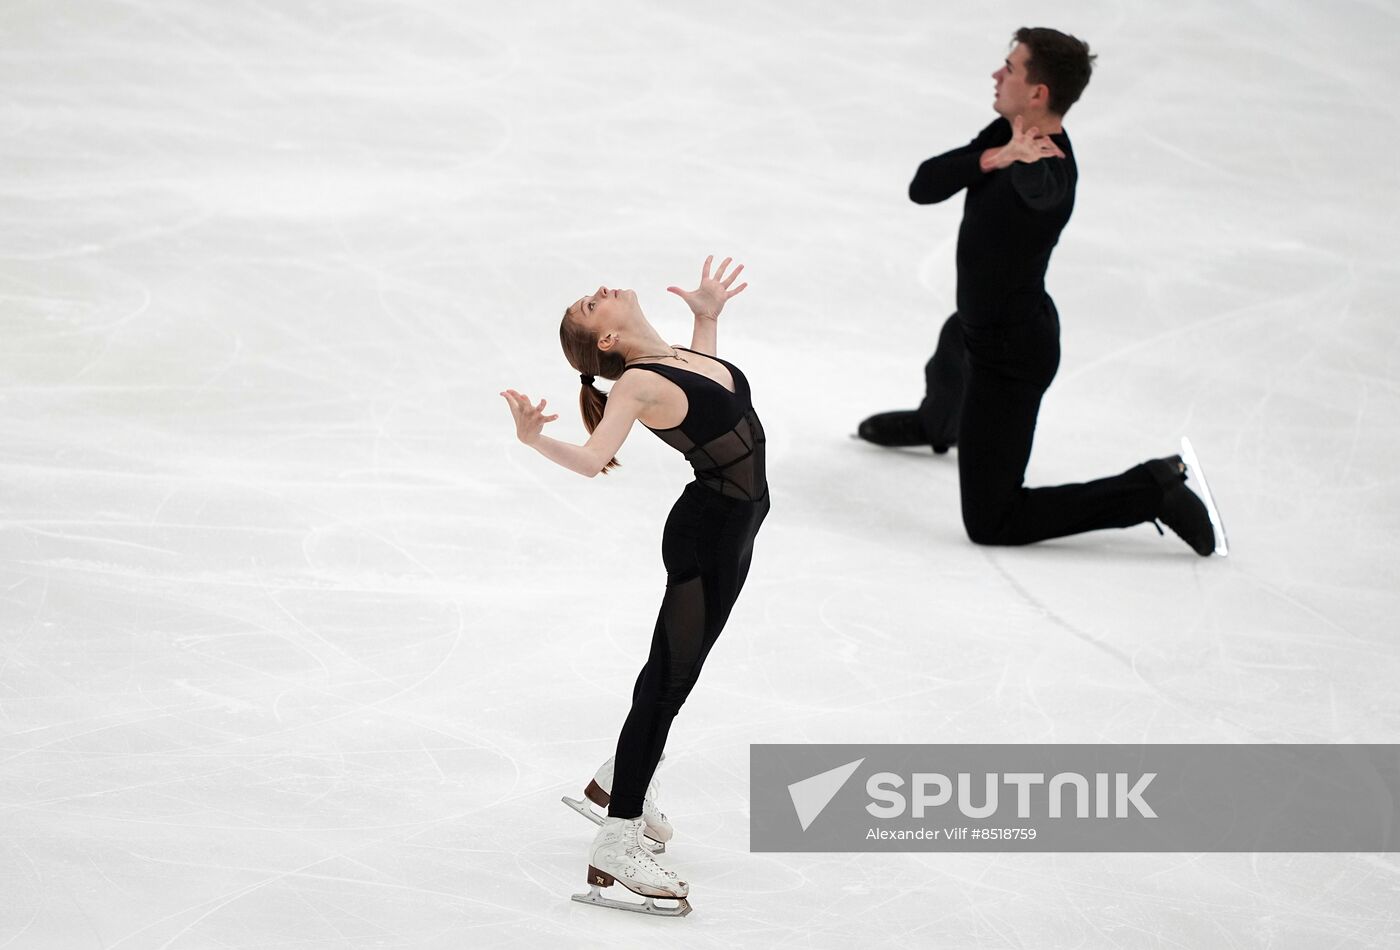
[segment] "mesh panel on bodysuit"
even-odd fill
[[[737,366],[713,357],[730,369],[735,385],[734,391],[697,372],[659,364],[641,364],[678,385],[687,396],[687,414],[677,427],[651,431],[686,457],[703,489],[683,491],[667,521],[661,549],[667,572],[667,589],[653,635],[651,655],[637,681],[632,706],[618,742],[609,815],[631,819],[642,813],[645,792],[668,736],[671,723],[693,687],[710,650],[723,628],[747,575],[754,538],[768,510],[764,430],[752,406],[749,383]]]
[[[754,503],[766,496],[765,437],[762,425],[752,406],[747,378],[738,367],[718,357],[711,357],[729,369],[735,385],[735,391],[731,392],[717,382],[698,373],[660,364],[629,364],[658,373],[679,386],[686,394],[688,401],[687,415],[680,425],[670,429],[652,430],[662,440],[682,453],[694,469],[697,481],[729,497]],[[727,430],[718,435],[711,435],[737,414],[739,419]]]
[[[758,501],[766,493],[765,442],[764,431],[755,411],[751,407],[731,430],[701,445],[697,445],[679,429],[666,430],[655,432],[663,441],[680,451],[695,470],[697,480],[727,496],[748,501]]]

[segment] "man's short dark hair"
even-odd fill
[[[1096,56],[1090,53],[1088,44],[1072,36],[1050,28],[1022,28],[1015,33],[1015,40],[1028,48],[1027,80],[1034,84],[1045,84],[1049,90],[1048,110],[1062,117],[1079,98],[1089,81]]]

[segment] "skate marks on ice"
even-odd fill
[[[1365,118],[1365,87],[1385,82],[1383,7],[1118,7],[1099,73],[1075,114],[1076,143],[1098,168],[1051,274],[1073,338],[1046,425],[1149,418],[1170,433],[1199,399],[1201,438],[1234,530],[1252,539],[1247,575],[1112,537],[995,556],[1024,592],[1006,599],[957,534],[956,469],[912,448],[881,464],[918,484],[908,500],[867,459],[849,473],[888,481],[889,504],[850,504],[848,546],[829,529],[849,495],[843,434],[811,421],[849,415],[850,389],[895,376],[887,340],[811,337],[850,292],[872,295],[863,311],[918,333],[953,292],[949,211],[911,208],[899,192],[914,162],[987,119],[983,53],[1002,56],[1008,17],[990,6],[954,21],[907,0],[873,10],[745,9],[750,44],[717,72],[700,54],[725,31],[692,9],[547,2],[547,15],[498,6],[486,14],[441,2],[278,5],[273,17],[239,1],[222,7],[137,3],[74,19],[57,5],[19,4],[11,23],[5,113],[21,131],[4,168],[5,494],[4,702],[9,875],[0,946],[537,946],[634,945],[641,915],[573,911],[587,828],[552,807],[589,724],[543,742],[599,698],[625,705],[631,625],[579,660],[575,612],[552,613],[524,569],[557,548],[597,551],[600,499],[635,498],[653,457],[637,443],[614,490],[535,466],[473,387],[510,367],[564,408],[575,389],[538,317],[577,276],[645,281],[710,238],[746,240],[776,276],[733,330],[736,355],[773,353],[762,379],[779,507],[740,609],[675,736],[711,769],[748,741],[849,738],[1084,741],[1380,741],[1394,732],[1395,462],[1392,322],[1397,236],[1375,194],[1394,193],[1386,163],[1350,163],[1345,181],[1328,174],[1364,134],[1394,134]],[[701,917],[672,942],[689,946],[1386,946],[1396,935],[1394,856],[768,856],[747,853],[741,784],[683,795],[683,877],[703,882]],[[1142,139],[1136,63],[1168,89],[1154,140],[1184,141],[1229,173],[1191,168]],[[1163,409],[1161,379],[1180,385],[1188,353],[1201,375],[1242,384]],[[742,134],[696,152],[672,131],[709,113],[732,117]],[[848,368],[849,385],[802,377],[778,348],[808,338],[814,365]],[[553,596],[592,605],[597,595],[552,560]],[[575,44],[601,21],[629,52],[609,59]],[[1259,315],[1253,346],[1214,345],[1241,318]],[[1074,442],[1047,431],[1048,465],[1079,464]],[[751,703],[749,716],[703,715],[707,700]],[[862,182],[838,201],[812,201],[815,185]],[[1077,636],[1066,648],[1037,611],[1034,599]],[[568,833],[557,842],[533,832],[543,809]],[[1109,293],[1098,235],[1128,294]],[[1156,204],[1124,236],[1126,200]],[[729,201],[692,187],[718,169]],[[879,279],[841,277],[853,252]],[[1295,453],[1342,464],[1275,465]],[[1065,22],[1096,16],[1097,7],[1070,4]],[[821,270],[832,275],[832,295],[806,285]],[[618,250],[646,241],[645,267]],[[917,384],[919,355],[898,358]],[[1145,696],[1123,669],[1163,691]]]

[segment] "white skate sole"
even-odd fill
[[[573,799],[567,796],[562,796],[561,801],[568,806],[598,826],[602,825],[606,815],[597,812],[587,799]],[[666,853],[666,844],[644,835],[641,840],[642,845],[649,852],[654,855]],[[576,895],[574,899],[583,900],[583,896]]]
[[[1207,479],[1189,439],[1183,436],[1181,440],[1181,457],[1186,466],[1188,476],[1193,479],[1206,508],[1215,536],[1214,554],[1223,557],[1228,556],[1228,542],[1226,532]]]
[[[619,900],[603,896],[599,888],[610,886],[616,881],[609,875],[603,874],[590,866],[589,871],[590,891],[585,894],[577,894],[570,896],[573,901],[592,905],[662,917],[683,917],[689,914],[692,908],[686,898],[679,898],[668,895],[647,895],[633,890],[645,899],[643,903]],[[656,903],[657,899],[676,902],[664,905]],[[624,884],[624,888],[632,889]]]

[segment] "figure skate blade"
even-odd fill
[[[1228,542],[1226,532],[1207,479],[1189,438],[1183,436],[1181,440],[1181,456],[1187,470],[1188,480],[1193,479],[1205,506],[1215,534],[1215,554],[1222,557],[1228,556]]]
[[[689,914],[692,908],[686,898],[659,898],[663,900],[676,900],[675,905],[661,905],[656,903],[656,898],[646,896],[643,903],[638,903],[604,897],[597,885],[591,885],[589,893],[572,895],[570,899],[582,903],[662,917],[683,917]]]
[[[600,816],[589,802],[583,799],[573,799],[567,796],[562,796],[561,801],[596,825],[601,826],[605,816]]]

